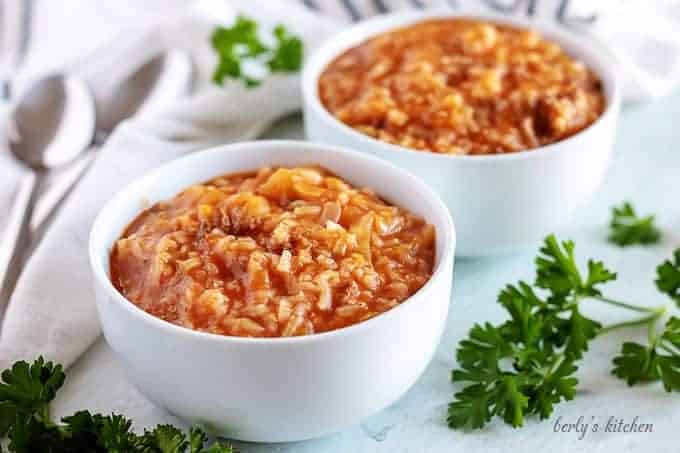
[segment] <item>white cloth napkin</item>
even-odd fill
[[[232,0],[229,4],[215,0],[200,0],[189,4],[177,2],[172,14],[158,19],[154,13],[134,14],[136,22],[123,28],[114,42],[68,64],[67,68],[86,77],[98,93],[105,93],[124,72],[160,48],[177,47],[191,51],[200,73],[197,93],[164,112],[131,120],[121,126],[101,151],[93,167],[69,199],[26,265],[5,313],[0,330],[0,370],[18,359],[31,359],[40,353],[68,366],[82,354],[101,333],[94,305],[87,254],[87,242],[90,225],[99,209],[118,189],[148,170],[189,151],[213,144],[251,139],[259,134],[275,119],[300,107],[299,82],[296,76],[271,76],[256,90],[246,90],[236,82],[219,89],[208,82],[214,61],[207,39],[214,24],[233,20],[236,10],[256,18],[266,28],[281,21],[304,38],[308,53],[328,35],[353,18],[343,2],[332,0],[272,0],[257,2],[250,0]],[[678,79],[680,46],[668,38],[664,48],[652,44],[653,51],[619,60],[631,67],[631,97],[663,94]],[[605,25],[625,23],[614,19],[627,15],[600,12],[600,2],[574,1],[569,15],[603,14],[594,24],[580,23],[579,28],[600,36],[624,36],[642,48],[654,42],[647,34],[651,27],[637,23],[637,28]],[[356,0],[354,14],[364,17],[385,8],[396,9],[438,2],[419,0]],[[445,2],[455,8],[475,10],[493,5],[524,4],[533,2]],[[552,17],[560,3],[556,0],[539,1],[536,13]],[[0,176],[17,171],[4,156],[0,155]],[[634,48],[615,38],[608,47],[615,53]],[[0,208],[8,207],[10,190],[0,185]],[[666,65],[664,76],[652,64],[640,65],[645,59]],[[646,13],[664,16],[662,8],[647,8]],[[597,2],[598,10],[588,9]],[[518,8],[513,14],[526,14]],[[631,1],[627,5],[648,3]]]

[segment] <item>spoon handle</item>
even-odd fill
[[[21,255],[20,251],[27,240],[28,225],[37,192],[38,178],[36,173],[31,171],[22,177],[13,206],[9,214],[4,235],[0,247],[0,288],[2,296],[0,306],[4,305],[5,301],[9,299],[13,285],[18,275],[18,266]]]
[[[41,196],[35,203],[29,225],[29,229],[32,240],[42,237],[44,232],[55,216],[58,210],[68,196],[90,167],[95,158],[98,147],[94,145],[84,152],[84,154],[71,163],[45,191],[41,192]]]

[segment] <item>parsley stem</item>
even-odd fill
[[[563,353],[559,353],[561,354],[558,354],[556,359],[555,359],[553,364],[548,371],[546,377],[547,378],[554,374],[557,369],[561,366],[563,361],[566,359],[566,355]]]
[[[47,426],[51,426],[50,411],[49,404],[44,404],[38,411],[39,418],[40,418],[43,423]]]
[[[656,333],[656,322],[659,316],[648,324],[648,340],[650,344],[651,349],[657,348],[656,347],[657,343],[659,339],[658,335]]]
[[[600,296],[592,296],[592,300],[593,299],[623,308],[628,309],[634,311],[645,313],[651,313],[657,316],[665,311],[665,307],[645,307],[634,305]]]
[[[603,334],[622,328],[632,327],[649,324],[658,318],[659,314],[653,314],[648,316],[634,320],[617,323],[604,327],[600,330],[600,334]]]
[[[679,354],[680,353],[676,350],[670,347],[664,343],[662,342],[657,342],[657,346],[670,354],[675,356]]]
[[[644,325],[648,325],[648,334],[650,343],[654,343],[656,338],[655,333],[656,321],[665,315],[667,311],[667,306],[663,306],[649,309],[643,309],[643,307],[631,306],[640,311],[651,313],[650,315],[637,319],[618,323],[603,327],[600,332],[604,334],[616,329]],[[610,302],[616,302],[618,301],[613,301],[607,300]],[[595,297],[599,300],[601,298]]]

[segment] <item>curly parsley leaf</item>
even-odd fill
[[[196,428],[191,428],[189,436],[189,453],[200,453],[203,451],[203,447],[206,442],[208,442],[208,437],[206,433],[200,429]]]
[[[583,287],[582,279],[574,258],[574,245],[573,241],[563,241],[561,244],[554,235],[550,235],[545,239],[538,256],[535,260],[536,268],[536,286],[549,290],[554,298],[561,298],[566,296],[576,289]]]
[[[61,442],[64,446],[66,450],[70,449],[73,451],[93,451],[91,452],[105,451],[104,441],[101,437],[101,416],[96,416],[87,411],[79,411],[70,416],[62,418],[63,425],[61,431],[63,436]]]
[[[558,241],[554,235],[550,235],[545,240],[535,261],[536,265],[536,286],[550,291],[553,298],[559,300],[569,296],[578,297],[596,296],[602,294],[596,286],[616,279],[616,274],[606,269],[602,262],[592,260],[588,260],[588,274],[584,280],[575,261],[573,241]]]
[[[160,453],[184,453],[189,446],[189,444],[184,433],[175,427],[170,425],[158,425],[154,430],[145,432],[145,436],[147,446]]]
[[[680,308],[680,247],[674,251],[673,259],[664,261],[661,265],[657,267],[657,278],[655,282],[657,287],[660,291],[673,299]]]
[[[610,232],[608,238],[609,241],[622,247],[637,244],[650,244],[658,242],[661,236],[661,232],[654,224],[655,219],[653,215],[643,217],[639,217],[634,208],[630,202],[624,202],[621,206],[612,208],[612,218],[610,222]]]
[[[512,322],[505,323],[502,327],[506,339],[511,338],[516,341],[520,341],[525,344],[532,344],[543,332],[545,325],[541,316],[535,316],[537,310],[543,310],[547,308],[546,303],[537,296],[532,288],[524,282],[519,282],[517,286],[507,285],[500,293],[498,297],[498,301],[506,310],[510,316]]]
[[[550,235],[545,240],[536,259],[536,286],[547,290],[550,294],[548,301],[552,314],[548,332],[543,332],[557,349],[564,345],[564,354],[579,360],[584,352],[588,350],[588,343],[600,332],[601,324],[583,316],[577,307],[581,298],[601,296],[599,286],[616,279],[617,275],[606,268],[602,262],[588,259],[586,278],[582,276],[574,255],[574,243],[570,241],[559,242],[554,235]]]
[[[568,324],[569,328],[569,333],[565,345],[564,353],[568,356],[578,359],[582,358],[583,353],[587,351],[590,340],[596,337],[602,327],[600,323],[583,316],[576,307],[572,308]]]
[[[449,403],[447,420],[449,427],[457,429],[479,429],[486,425],[492,418],[491,408],[492,402],[495,398],[496,393],[495,389],[487,389],[484,384],[473,384],[466,387],[454,395],[454,401]]]
[[[102,443],[107,452],[114,453],[121,453],[134,451],[137,438],[131,430],[132,422],[121,415],[113,414],[109,416],[96,417],[99,431],[99,435]]]
[[[504,419],[504,421],[514,427],[519,427],[523,425],[524,421],[524,414],[527,410],[529,406],[529,398],[526,394],[523,388],[524,376],[520,374],[514,375],[506,375],[501,378],[497,384],[496,396],[493,405],[493,412]]]
[[[611,373],[624,380],[631,386],[639,382],[646,382],[655,380],[659,378],[656,365],[656,351],[652,348],[647,347],[633,342],[625,342],[622,347],[620,355],[613,359],[614,368]]]
[[[583,288],[581,288],[581,294],[588,296],[601,296],[601,291],[596,286],[617,279],[617,274],[606,269],[603,263],[600,261],[589,260],[587,264],[588,268],[588,274]]]
[[[30,365],[24,361],[20,361],[14,364],[11,369],[5,370],[1,373],[0,392],[0,401],[12,402],[18,407],[27,411],[37,411],[53,400],[58,390],[63,384],[65,377],[61,365],[55,365],[51,362],[47,362],[41,357]]]
[[[4,436],[18,419],[24,420],[28,417],[37,417],[45,422],[48,417],[48,405],[54,398],[56,393],[63,384],[65,377],[61,366],[46,361],[41,357],[30,365],[24,361],[17,362],[10,369],[4,370],[0,376],[0,437]]]
[[[469,338],[461,341],[457,353],[457,359],[462,369],[453,371],[452,376],[453,381],[486,381],[498,378],[501,374],[498,363],[501,358],[509,356],[512,352],[510,346],[505,340],[499,329],[489,323],[483,325],[474,325],[469,334]]]
[[[512,354],[512,350],[504,338],[500,329],[487,322],[483,325],[474,325],[469,334],[469,338],[461,341],[457,353],[457,358],[461,368],[452,371],[452,381],[457,382],[470,382],[474,383],[455,394],[455,401],[449,404],[448,415],[449,426],[456,428],[468,428],[477,429],[485,425],[495,413],[494,407],[497,403],[504,375],[500,368],[501,359],[508,357]]]
[[[246,64],[257,66],[266,66],[270,72],[296,72],[302,67],[303,53],[303,43],[299,38],[293,35],[282,25],[276,26],[273,31],[275,45],[272,49],[262,41],[259,36],[258,24],[253,20],[243,16],[238,16],[234,24],[230,27],[217,26],[211,36],[211,44],[218,56],[218,62],[213,74],[213,82],[222,86],[226,78],[241,80],[246,87],[254,87],[260,84],[261,80],[247,71]]]
[[[538,414],[541,419],[547,419],[552,413],[555,405],[563,400],[568,401],[574,398],[578,381],[574,376],[577,370],[576,364],[569,360],[564,360],[556,366],[551,367],[552,371],[546,374],[540,374],[538,377],[543,384],[538,386],[536,394],[532,400],[529,408],[529,412]]]
[[[664,329],[647,347],[633,342],[627,342],[623,344],[621,352],[613,361],[614,366],[612,373],[619,378],[624,380],[631,386],[637,383],[661,380],[666,391],[680,391],[680,319],[672,316],[666,324]]]
[[[274,28],[273,33],[276,40],[276,46],[273,50],[271,56],[267,62],[267,65],[272,72],[295,72],[301,69],[303,57],[303,43],[299,38],[293,35],[282,25],[279,25]]]
[[[258,37],[258,27],[256,22],[240,15],[231,27],[218,26],[213,32],[211,38],[211,43],[214,50],[218,53],[219,61],[213,75],[214,82],[221,85],[226,77],[237,79],[243,78],[242,69],[242,60],[255,57],[264,53],[267,49]]]

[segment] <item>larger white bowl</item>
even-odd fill
[[[606,101],[606,109],[601,117],[589,127],[568,139],[540,148],[515,153],[485,156],[459,156],[417,151],[380,141],[355,130],[333,117],[321,103],[318,94],[318,78],[330,62],[347,50],[380,33],[431,18],[462,16],[454,12],[418,12],[382,16],[349,28],[325,42],[306,63],[302,79],[303,104],[306,135],[310,139],[350,147],[382,158],[409,170],[424,180],[437,191],[455,216],[459,243],[457,253],[464,256],[484,255],[507,251],[533,242],[567,224],[576,209],[588,201],[602,182],[610,159],[620,103],[619,89],[610,57],[592,41],[581,39],[573,33],[567,33],[550,23],[490,14],[471,16],[478,19],[537,29],[544,36],[558,43],[569,53],[585,62],[602,79]]]
[[[103,207],[92,228],[89,251],[94,277],[97,305],[106,340],[122,361],[131,381],[152,401],[191,423],[203,425],[212,433],[235,439],[272,442],[301,440],[334,432],[394,402],[417,380],[431,359],[443,330],[450,300],[455,239],[454,227],[448,211],[436,194],[418,179],[388,163],[366,155],[326,145],[289,141],[263,141],[225,146],[194,154],[161,167],[124,189]],[[109,253],[115,241],[144,205],[172,197],[186,187],[226,173],[254,170],[265,165],[295,165],[320,164],[356,185],[371,187],[386,199],[424,217],[436,230],[436,262],[433,276],[419,291],[399,306],[367,321],[342,329],[304,337],[261,339],[222,336],[194,331],[171,324],[146,313],[125,299],[112,285],[109,278]]]

